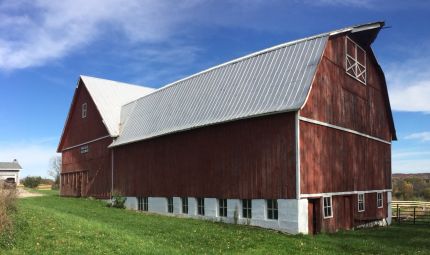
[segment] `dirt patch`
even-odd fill
[[[18,196],[20,198],[33,197],[44,196],[43,194],[31,192],[23,188],[17,188]]]

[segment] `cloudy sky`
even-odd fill
[[[245,0],[210,0],[162,1],[130,0],[126,1],[100,0],[25,1],[21,0],[7,1],[0,0],[0,161],[9,161],[17,157],[25,169],[22,174],[46,176],[49,159],[54,155],[78,78],[81,74],[143,85],[156,88],[183,77],[237,57],[284,42],[356,24],[384,20],[389,28],[382,30],[373,46],[375,53],[386,74],[399,141],[393,143],[393,172],[430,172],[430,29],[430,1],[311,0],[307,1]]]

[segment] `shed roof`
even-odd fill
[[[18,170],[22,169],[22,168],[18,162],[19,161],[14,161],[12,162],[0,162],[0,171],[9,170]]]
[[[120,136],[109,146],[113,147],[167,134],[209,125],[240,119],[275,113],[299,110],[305,103],[318,64],[322,56],[325,45],[329,36],[346,32],[378,30],[383,26],[383,22],[377,22],[356,26],[354,26],[278,45],[214,67],[165,86],[150,94],[136,100],[123,107],[122,111]]]
[[[130,84],[109,80],[86,76],[81,75],[80,78],[89,92],[108,130],[110,135],[114,137],[119,135],[119,128],[121,108],[125,104],[137,99],[154,91],[155,89],[150,88],[137,85]]]

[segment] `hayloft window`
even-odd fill
[[[89,151],[89,146],[87,145],[82,146],[80,148],[80,153],[82,154],[90,152]]]
[[[246,218],[248,219],[252,218],[252,200],[250,199],[243,199],[242,202],[242,218]]]
[[[346,51],[346,73],[359,81],[364,84],[366,84],[366,53],[363,48],[362,48],[348,37],[346,37],[345,45]]]
[[[382,192],[378,192],[377,195],[377,208],[383,208],[383,196]]]
[[[81,114],[82,112],[82,118],[86,118],[87,116],[87,103],[83,103],[82,105],[82,109]]]
[[[197,198],[197,203],[198,215],[205,215],[204,200],[204,198]]]
[[[324,197],[323,200],[323,208],[324,218],[331,218],[333,217],[332,208],[332,197]]]
[[[222,217],[227,217],[227,199],[220,199],[218,200],[219,206],[219,216]]]
[[[358,194],[358,212],[363,212],[365,209],[365,202],[364,193],[360,193],[362,194]]]
[[[168,199],[167,197],[168,212],[169,213],[173,213],[173,199],[174,198],[170,197]]]
[[[278,219],[278,204],[276,199],[270,199],[268,200],[267,201],[267,215],[268,219],[274,219],[274,220]]]
[[[181,198],[182,206],[182,213],[184,214],[188,214],[188,197],[183,197]]]

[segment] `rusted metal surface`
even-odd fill
[[[168,197],[179,196],[253,199],[258,198],[295,198],[294,112],[281,114],[242,120],[169,135],[114,148],[114,188],[119,190],[128,196],[161,196]]]

